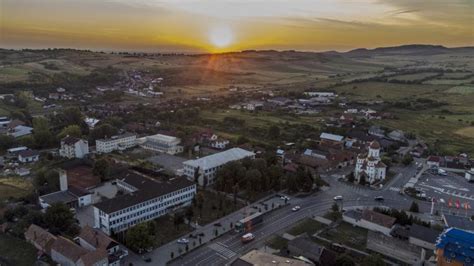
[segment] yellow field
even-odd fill
[[[462,136],[470,138],[474,138],[474,127],[470,126],[472,127],[467,127],[457,130],[455,133],[461,136]]]

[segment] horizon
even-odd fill
[[[208,53],[217,53],[248,50],[291,50],[316,52],[327,51],[348,51],[359,48],[389,47],[410,44],[437,44],[449,47],[462,47],[474,45],[471,23],[474,4],[466,0],[455,0],[448,3],[440,0],[425,3],[421,1],[361,0],[348,2],[344,0],[320,0],[316,1],[298,0],[289,2],[285,0],[274,1],[256,0],[234,1],[197,0],[169,1],[115,0],[109,1],[71,0],[59,3],[53,0],[3,0],[0,36],[3,48],[46,49],[50,47],[64,47],[83,50],[118,51]]]

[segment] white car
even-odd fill
[[[177,242],[179,244],[188,244],[189,242],[189,240],[185,238],[180,238],[182,239],[178,239]]]
[[[299,210],[300,210],[300,206],[296,206],[292,208],[292,211],[295,212]]]
[[[343,200],[343,196],[339,195],[340,196],[336,196],[335,195],[334,200],[337,201]]]
[[[289,201],[291,199],[289,197],[285,196],[281,196],[280,198],[281,200],[285,200]]]

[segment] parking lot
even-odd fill
[[[437,202],[447,205],[451,197],[453,206],[458,199],[460,203],[469,202],[472,206],[471,202],[474,202],[474,183],[469,183],[463,176],[453,173],[448,172],[446,176],[439,175],[428,171],[426,171],[420,178],[418,182],[416,183],[415,188],[421,191],[425,194],[427,198],[435,198]]]

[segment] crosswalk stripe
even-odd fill
[[[219,242],[217,243],[213,243],[208,247],[214,250],[219,254],[226,257],[226,259],[234,257],[237,254],[231,250],[225,247]]]

